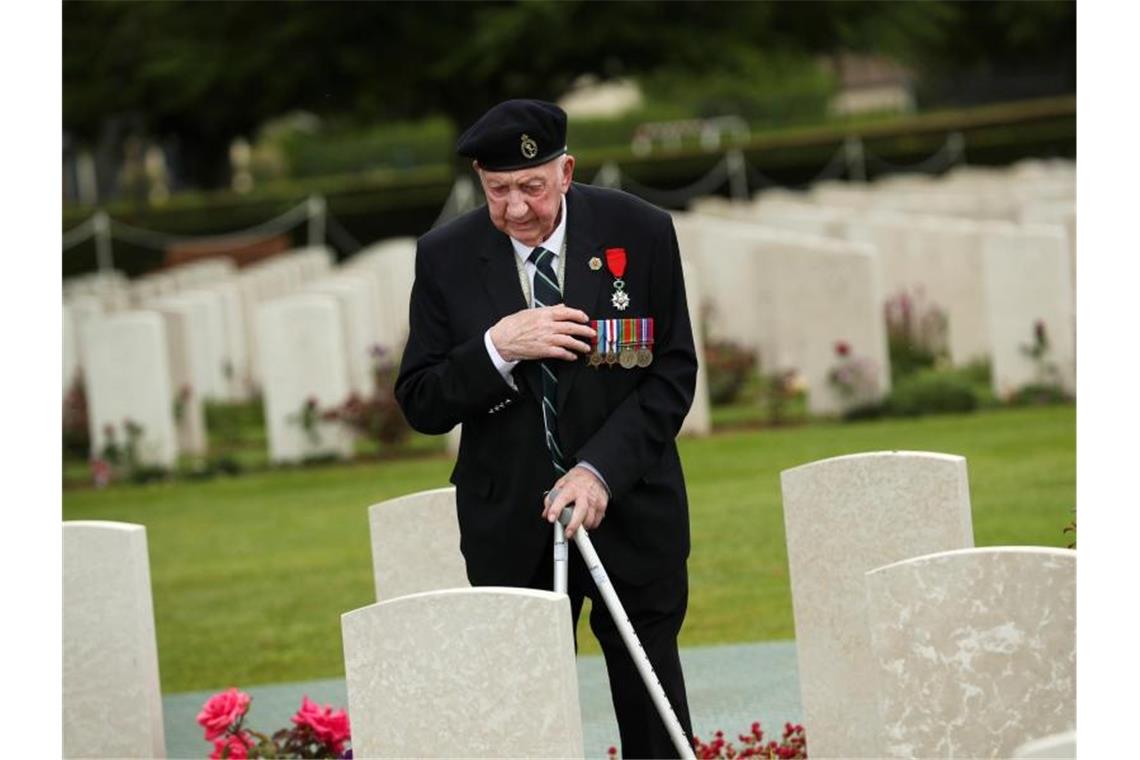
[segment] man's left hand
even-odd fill
[[[572,539],[578,528],[582,526],[589,530],[595,529],[604,518],[609,498],[606,488],[596,476],[584,467],[576,466],[570,470],[557,481],[547,497],[543,515],[548,522],[555,523],[565,507],[573,503],[573,515],[565,530],[566,539]]]

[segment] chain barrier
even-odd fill
[[[685,187],[669,190],[659,190],[643,185],[629,177],[616,166],[620,188],[631,192],[656,205],[671,207],[683,207],[694,197],[709,194],[723,186],[729,179],[728,161],[726,157],[719,162],[703,177]]]
[[[362,249],[363,245],[357,241],[335,217],[326,213],[325,217],[326,225],[326,231],[329,237],[338,247],[349,255],[353,255]]]
[[[308,220],[309,202],[305,201],[275,218],[249,228],[222,234],[202,236],[184,235],[176,235],[138,228],[112,219],[111,224],[113,236],[136,245],[161,250],[171,245],[192,242],[211,243],[252,236],[267,236],[284,233]]]
[[[927,158],[913,164],[904,165],[892,163],[868,151],[864,151],[864,156],[869,166],[877,171],[899,173],[911,172],[916,173],[939,173],[964,160],[964,138],[958,131],[948,135],[943,145],[933,154]]]
[[[749,182],[760,189],[793,187],[800,188],[807,188],[818,182],[837,179],[849,172],[847,147],[845,143],[836,150],[821,171],[801,185],[792,186],[779,182],[763,172],[750,161],[746,160]]]
[[[62,241],[62,249],[65,251],[91,238],[95,234],[94,214],[63,234]]]

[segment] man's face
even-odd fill
[[[496,228],[527,245],[536,246],[552,233],[558,220],[562,197],[569,188],[572,180],[574,158],[568,154],[538,166],[514,171],[496,172],[477,168],[486,198],[491,220]]]

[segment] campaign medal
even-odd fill
[[[625,285],[623,278],[626,267],[626,252],[624,248],[610,248],[605,250],[606,261],[608,269],[614,277],[614,290],[611,297],[611,303],[618,311],[623,311],[630,305],[630,297],[624,289]]]
[[[605,361],[609,366],[615,364],[618,360],[619,340],[617,330],[617,326],[618,320],[611,319],[605,320],[607,344],[604,355]]]
[[[653,357],[651,346],[653,345],[654,339],[653,331],[654,327],[654,322],[652,318],[643,318],[641,321],[640,343],[636,353],[636,362],[637,366],[643,368],[647,367],[652,363]]]

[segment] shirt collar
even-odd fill
[[[561,200],[561,211],[559,223],[548,237],[540,243],[541,247],[551,251],[556,257],[561,254],[562,246],[565,237],[567,218],[567,206],[565,193]],[[533,245],[529,246],[511,237],[510,241],[517,256],[525,263],[534,249]]]

